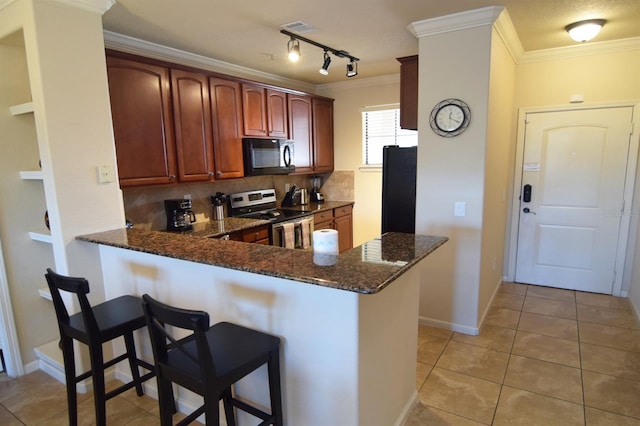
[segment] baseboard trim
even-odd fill
[[[419,316],[419,324],[426,325],[434,327],[439,328],[470,335],[479,335],[479,327],[472,327],[454,323],[439,320],[431,318]]]
[[[400,414],[393,426],[400,426],[404,425],[407,421],[413,409],[418,403],[418,395],[417,390],[414,390],[409,400]]]
[[[489,312],[489,311],[493,305],[494,300],[497,294],[500,289],[502,283],[504,282],[502,278],[498,281],[498,282],[490,299],[484,310],[483,314],[479,322],[479,329],[481,330],[484,324],[485,319]]]

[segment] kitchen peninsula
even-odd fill
[[[81,241],[98,244],[103,273],[105,297],[111,299],[123,294],[148,294],[166,303],[209,312],[212,322],[231,321],[281,336],[283,343],[282,351],[283,401],[286,425],[400,425],[416,400],[415,379],[420,275],[427,256],[448,240],[442,237],[389,233],[339,255],[334,266],[318,266],[313,263],[313,253],[306,251],[134,229],[118,229],[76,238]],[[237,386],[238,393],[268,407],[266,370],[260,369]],[[190,409],[197,405],[191,394],[178,392],[179,404]],[[146,337],[141,335],[139,344],[143,358],[153,359]]]

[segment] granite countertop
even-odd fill
[[[313,252],[209,238],[198,238],[188,235],[146,230],[134,229],[119,229],[76,237],[78,240],[227,268],[276,277],[353,292],[368,294],[379,292],[422,259],[446,242],[449,238],[443,237],[397,233],[387,233],[337,256],[335,265],[329,266],[319,266],[313,263]]]

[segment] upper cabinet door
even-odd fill
[[[294,162],[296,169],[295,173],[310,173],[314,172],[313,161],[312,119],[312,112],[311,97],[299,95],[288,95],[289,131],[290,139],[294,141]]]
[[[169,70],[163,67],[107,56],[107,70],[119,177],[121,186],[170,183],[176,181],[176,169],[173,121],[171,113],[169,81]]]
[[[266,92],[267,110],[268,134],[269,137],[278,138],[288,138],[287,111],[287,100],[286,93],[277,90],[267,89]]]
[[[213,142],[212,138],[208,80],[206,76],[199,74],[175,69],[171,70],[173,107],[176,139],[176,146],[179,177],[180,181],[204,181],[213,180],[214,176],[213,159]]]
[[[244,135],[249,136],[253,136],[264,137],[268,136],[267,127],[267,120],[265,96],[265,91],[263,87],[246,84],[242,84],[242,97],[243,125]]]
[[[334,153],[333,102],[323,99],[313,98],[312,102],[313,112],[313,130],[314,152],[314,171],[322,173],[326,172],[330,172],[334,170]]]
[[[215,162],[216,179],[244,177],[242,145],[242,130],[240,124],[242,120],[242,101],[241,88],[238,82],[212,77],[209,81],[213,130],[213,142]]]
[[[400,126],[402,129],[417,130],[418,124],[418,55],[406,57],[396,59],[401,63],[400,72],[401,81],[400,86]]]

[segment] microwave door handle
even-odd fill
[[[284,147],[283,153],[283,157],[285,166],[288,167],[291,165],[291,152],[289,144]]]

